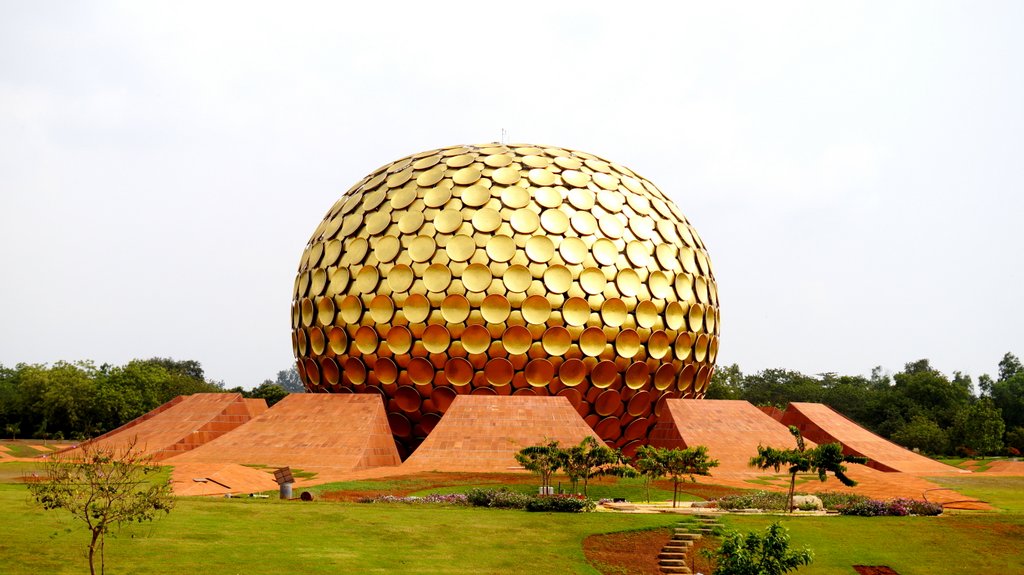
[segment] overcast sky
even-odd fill
[[[250,388],[292,364],[288,308],[299,256],[322,216],[349,187],[375,168],[409,154],[448,145],[498,140],[503,127],[512,142],[549,144],[592,152],[630,167],[671,195],[704,238],[717,271],[723,319],[719,364],[737,363],[747,372],[772,367],[866,375],[876,364],[893,373],[913,359],[928,358],[944,372],[993,373],[1004,352],[1024,353],[1024,322],[1021,221],[1024,210],[1024,2],[833,2],[724,4],[617,2],[360,2],[357,8],[342,4],[178,2],[0,2],[0,364],[85,359],[116,364],[156,355],[200,360],[211,378]]]

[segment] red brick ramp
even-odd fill
[[[189,464],[174,465],[172,476],[172,490],[176,496],[220,496],[230,494],[244,494],[271,491],[277,491],[279,487],[270,471],[229,463],[220,464],[202,463],[191,463]]]
[[[387,420],[381,396],[376,394],[290,394],[271,408],[245,425],[198,448],[167,461],[173,465],[199,463],[256,465],[274,468],[284,466],[310,471],[322,469],[326,472],[398,465],[400,461]]]
[[[427,471],[460,472],[505,472],[522,469],[513,456],[522,448],[554,440],[565,446],[577,444],[587,437],[592,437],[601,443],[600,438],[580,416],[566,397],[494,396],[458,395],[431,433],[401,467],[402,472]]]
[[[795,402],[789,404],[781,419],[784,425],[793,425],[799,428],[804,436],[819,443],[827,443],[838,442],[842,444],[845,453],[869,458],[868,466],[886,472],[900,472],[920,475],[927,474],[966,473],[966,471],[938,462],[901,447],[870,432],[824,404],[816,403]]]
[[[795,447],[795,440],[786,427],[747,401],[740,400],[670,399],[666,403],[651,434],[650,444],[658,447],[683,448],[701,445],[707,446],[710,456],[719,461],[719,466],[712,469],[712,476],[723,472],[734,473],[751,473],[757,470],[749,466],[749,460],[757,454],[757,445],[762,445],[786,449]],[[808,447],[814,447],[813,441],[807,441]]]
[[[106,449],[123,450],[134,440],[137,449],[159,461],[196,448],[240,426],[267,409],[265,401],[246,399],[237,393],[199,393],[186,396],[179,396],[142,416],[118,428],[89,441],[90,445]],[[73,458],[76,448],[65,451]]]

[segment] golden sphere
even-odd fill
[[[484,144],[451,147],[419,153],[386,165],[361,180],[336,202],[311,236],[300,261],[291,311],[293,348],[300,374],[309,392],[381,393],[393,432],[406,454],[423,440],[457,394],[564,395],[604,440],[628,451],[645,442],[665,398],[702,397],[712,373],[718,349],[719,305],[710,259],[699,236],[675,204],[652,183],[623,166],[584,152],[544,146]]]

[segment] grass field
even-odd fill
[[[585,561],[581,541],[591,534],[670,526],[679,520],[671,515],[580,514],[545,514],[445,506],[349,503],[318,499],[312,503],[282,502],[275,499],[181,498],[171,514],[153,523],[130,526],[107,541],[108,574],[189,573],[249,574],[316,573],[599,573]],[[852,564],[888,565],[902,575],[961,573],[1001,575],[1024,572],[1024,477],[964,477],[941,478],[945,485],[993,503],[998,512],[952,512],[933,518],[784,517],[729,515],[722,520],[729,527],[744,530],[759,529],[778,519],[790,530],[794,546],[810,546],[816,561],[799,573],[853,575]],[[61,512],[44,512],[30,506],[25,486],[11,482],[29,469],[24,463],[0,464],[0,572],[5,574],[80,573],[85,569],[85,533]],[[438,488],[429,479],[391,479],[327,485],[315,491],[319,494],[340,490],[417,493],[462,491],[470,485]],[[634,501],[642,483],[616,485],[608,480],[592,486],[592,493],[600,498],[603,489],[627,492]],[[532,485],[511,485],[516,490],[532,490]]]
[[[577,514],[542,514],[461,507],[287,502],[272,500],[186,498],[179,501],[172,514],[151,524],[138,525],[122,531],[107,543],[108,573],[336,574],[341,573],[597,573],[584,559],[581,543],[585,535],[672,524],[675,518],[662,515],[627,516],[607,513]],[[0,523],[5,526],[0,548],[4,574],[82,573],[85,534],[56,512],[46,513],[30,508],[23,485],[0,485]]]
[[[955,476],[931,479],[936,483],[992,503],[999,512],[947,511],[940,517],[781,517],[783,525],[789,528],[794,546],[809,546],[815,553],[815,563],[799,572],[809,574],[852,574],[851,565],[887,565],[902,575],[929,575],[937,573],[989,574],[1000,575],[1024,572],[1024,477]],[[722,521],[730,527],[746,531],[762,528],[780,517],[729,515]]]

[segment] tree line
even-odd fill
[[[1015,354],[1007,353],[998,364],[995,376],[981,375],[976,382],[958,371],[950,377],[933,368],[925,358],[905,365],[903,370],[889,377],[876,367],[868,377],[825,373],[812,376],[786,369],[768,369],[745,375],[737,364],[717,367],[706,395],[708,399],[744,399],[756,405],[782,408],[792,401],[824,403],[868,429],[903,446],[932,454],[991,454],[1024,452],[1024,366]],[[12,368],[0,366],[0,428],[6,436],[80,439],[108,432],[180,395],[203,392],[233,392],[264,399],[271,405],[291,392],[304,391],[295,368],[284,369],[249,391],[240,387],[226,388],[223,383],[207,378],[199,361],[158,358],[131,361],[122,366],[99,365],[86,361],[45,364],[19,364]]]
[[[280,371],[275,380],[266,380],[250,391],[239,387],[227,389],[223,383],[208,379],[199,361],[158,358],[135,360],[119,366],[105,364],[98,366],[89,361],[59,362],[52,365],[38,364],[19,364],[11,369],[0,364],[0,428],[7,438],[28,437],[43,439],[81,439],[95,436],[116,428],[146,413],[179,395],[207,392],[236,392],[248,397],[264,398],[271,405],[289,393],[304,390],[294,369]]]
[[[868,377],[826,373],[813,376],[786,369],[766,369],[753,374],[744,374],[737,364],[718,367],[709,386],[706,399],[742,399],[759,406],[771,406],[784,409],[789,402],[814,402],[826,404],[871,431],[906,447],[935,455],[984,455],[1008,453],[1015,455],[1024,450],[1024,366],[1014,354],[1007,352],[999,363],[996,376],[981,375],[976,386],[969,376],[956,371],[951,378],[932,367],[927,359],[907,363],[903,370],[889,377],[876,367]]]

